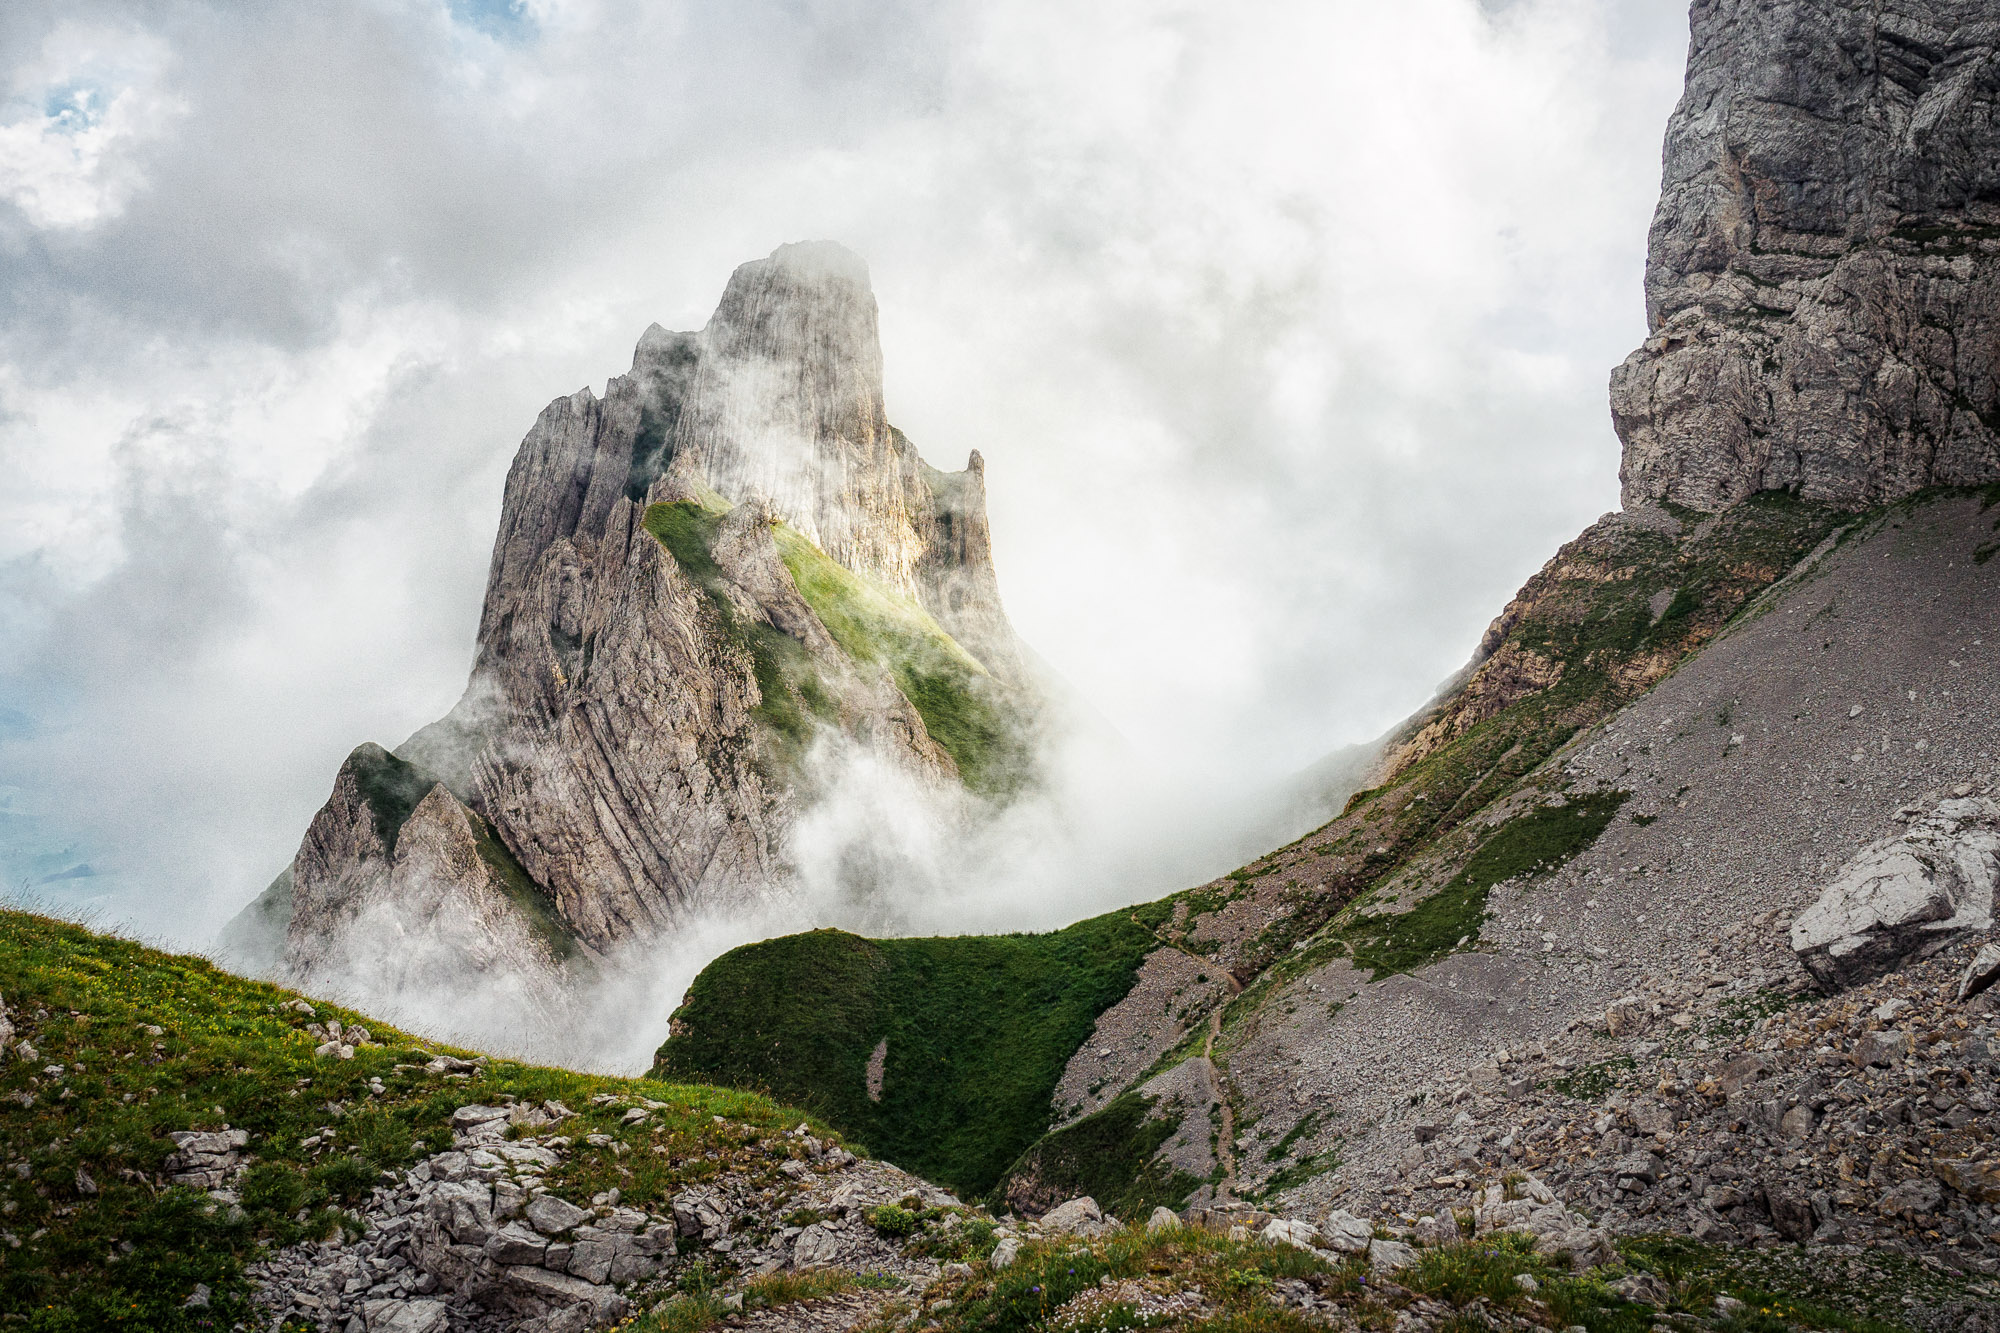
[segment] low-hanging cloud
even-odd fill
[[[880,303],[891,416],[940,467],[983,451],[1003,594],[1024,638],[1131,742],[1143,765],[1070,765],[1064,801],[1033,803],[993,834],[1012,861],[988,873],[882,782],[855,782],[800,829],[838,864],[863,828],[923,898],[855,894],[853,874],[811,870],[814,912],[881,930],[1037,927],[1216,872],[1261,832],[1252,804],[1287,774],[1418,706],[1524,575],[1616,496],[1603,376],[1641,335],[1640,269],[1662,125],[1679,83],[1684,17],[1641,0],[1413,0],[1409,3],[658,5],[599,0],[473,5],[379,0],[338,10],[31,0],[0,12],[0,867],[7,890],[87,866],[34,892],[179,943],[201,943],[287,861],[342,756],[362,738],[392,744],[447,709],[463,685],[506,464],[543,402],[622,370],[644,326],[698,327],[733,265],[795,238],[836,237],[869,259]],[[689,966],[769,922],[722,922],[688,938]]]

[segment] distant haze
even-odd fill
[[[939,468],[984,453],[1002,594],[1023,636],[1199,810],[1379,732],[1423,702],[1528,574],[1617,497],[1605,375],[1643,336],[1640,276],[1665,119],[1679,90],[1686,14],[1667,0],[1170,3],[639,3],[635,0],[383,0],[319,7],[18,0],[0,9],[0,881],[8,896],[197,945],[283,866],[355,742],[395,743],[448,708],[463,686],[507,463],[543,403],[623,371],[645,325],[699,326],[734,266],[791,239],[835,237],[868,259],[881,309],[890,416]],[[1103,840],[1105,883],[1159,886],[1216,869],[1147,859],[1144,791],[1083,804],[1126,827]],[[967,924],[1009,925],[990,904]]]

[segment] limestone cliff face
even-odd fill
[[[455,709],[389,756],[378,750],[345,767],[291,868],[285,970],[302,979],[366,974],[357,957],[385,939],[374,917],[360,949],[354,924],[388,903],[401,929],[455,915],[452,950],[420,949],[431,965],[455,950],[476,974],[519,967],[558,986],[566,964],[521,942],[560,938],[587,954],[662,936],[697,910],[739,906],[789,891],[787,830],[814,793],[813,749],[823,741],[866,750],[941,793],[990,770],[999,723],[1030,712],[1018,648],[998,598],[978,455],[962,474],[935,472],[886,420],[874,299],[861,261],[834,245],[789,246],[736,272],[712,321],[699,334],[646,330],[628,374],[550,403],[522,443],[507,480],[468,691]],[[403,870],[410,845],[435,848],[418,869]],[[464,856],[467,837],[492,843],[483,859]],[[920,677],[903,672],[909,652],[925,655]]]
[[[1809,499],[1863,505],[1898,498],[1929,484],[1967,484],[2000,478],[2000,17],[1985,0],[1695,0],[1686,91],[1666,131],[1662,195],[1651,231],[1646,287],[1649,338],[1612,376],[1610,403],[1625,452],[1621,475],[1626,505],[1661,499],[1712,512],[1761,489],[1791,489]]]

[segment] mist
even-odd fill
[[[854,761],[798,830],[803,896],[774,917],[700,923],[609,1007],[639,1015],[600,1059],[628,1066],[700,963],[722,947],[806,921],[888,932],[1042,928],[1204,880],[1310,826],[1314,802],[1291,777],[1420,707],[1526,575],[1617,498],[1605,375],[1644,336],[1640,278],[1661,140],[1685,58],[1685,14],[1639,0],[1198,5],[623,4],[620,0],[375,0],[333,16],[200,3],[26,2],[0,13],[0,876],[10,896],[185,948],[200,947],[290,859],[342,756],[363,739],[392,745],[446,711],[463,687],[507,462],[544,402],[622,371],[644,327],[698,328],[734,266],[791,239],[836,238],[868,259],[880,305],[890,416],[940,468],[983,452],[1001,591],[1020,635],[1122,739],[1119,759],[1069,752],[1052,792],[975,836]]]

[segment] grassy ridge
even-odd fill
[[[334,1006],[318,1005],[318,1017],[365,1023],[380,1044],[358,1048],[351,1061],[315,1057],[306,1017],[282,1008],[294,993],[226,974],[199,958],[173,956],[46,918],[0,911],[0,986],[17,1032],[37,1051],[31,1061],[12,1048],[0,1071],[0,1270],[0,1317],[52,1333],[104,1329],[222,1329],[250,1315],[242,1268],[264,1246],[331,1234],[346,1224],[345,1206],[365,1197],[380,1173],[450,1144],[449,1115],[458,1105],[502,1097],[561,1100],[580,1114],[570,1125],[579,1145],[550,1183],[575,1198],[618,1185],[629,1199],[658,1202],[686,1182],[724,1171],[746,1146],[712,1116],[776,1130],[798,1121],[798,1114],[746,1093],[593,1076],[496,1061],[471,1080],[447,1080],[407,1066],[443,1050]],[[235,1210],[163,1179],[170,1130],[218,1130],[226,1124],[250,1132],[253,1161]],[[600,1091],[669,1103],[652,1121],[658,1140],[588,1100]],[[625,1154],[581,1144],[584,1133],[614,1134],[648,1150]],[[208,1311],[181,1308],[198,1282],[215,1293]],[[329,1126],[333,1139],[308,1148],[302,1140]]]
[[[1049,1122],[1051,1098],[1067,1059],[1089,1035],[1097,1015],[1127,993],[1167,911],[1157,906],[1142,917],[1114,912],[1049,934],[870,941],[829,929],[741,947],[710,964],[696,980],[654,1065],[656,1076],[710,1079],[805,1104],[881,1157],[970,1194],[985,1194]],[[867,1075],[871,1054],[887,1040],[881,1101],[868,1096]]]

